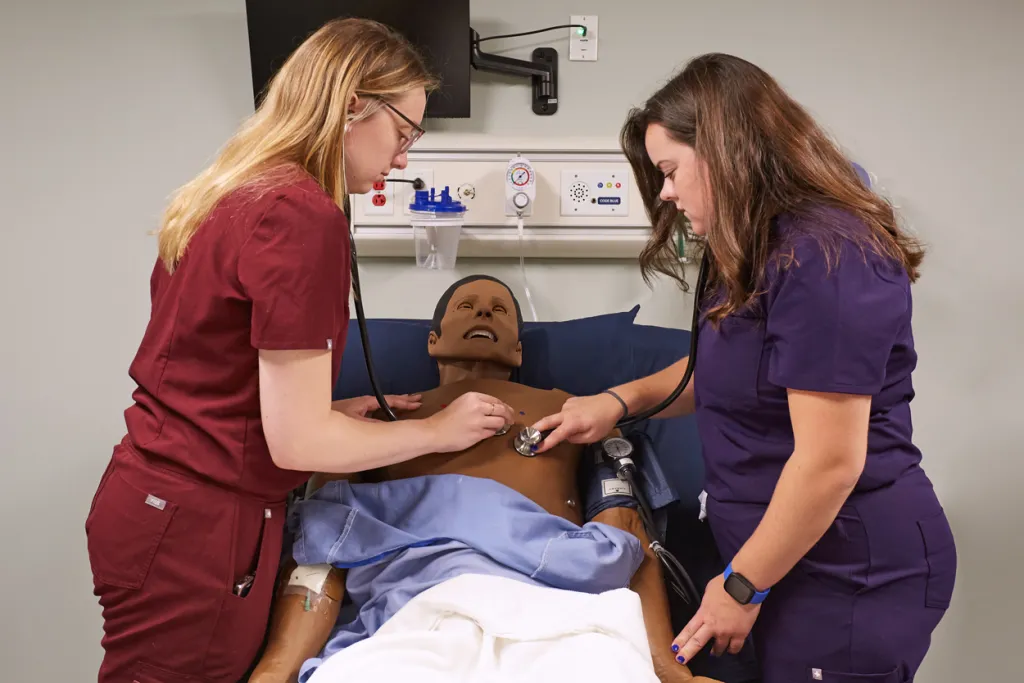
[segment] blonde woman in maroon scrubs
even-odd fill
[[[313,472],[353,472],[403,461],[426,453],[463,450],[514,421],[509,406],[484,394],[465,395],[432,419],[377,423],[365,417],[377,404],[372,398],[331,403],[349,321],[350,264],[349,229],[341,207],[347,194],[366,192],[392,170],[405,167],[407,150],[420,135],[427,94],[435,82],[409,43],[383,26],[359,19],[331,22],[302,44],[278,72],[261,106],[226,145],[212,165],[181,189],[166,212],[159,234],[159,257],[151,278],[152,316],[130,372],[138,387],[126,414],[127,434],[115,450],[97,491],[85,525],[95,590],[103,609],[105,652],[99,682],[174,683],[180,681],[236,682],[244,678],[263,640],[281,551],[286,496]],[[389,397],[396,410],[417,407],[418,396]]]

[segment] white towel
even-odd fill
[[[593,683],[657,683],[638,595],[626,588],[593,595],[535,586],[502,577],[464,574],[426,590],[403,607],[371,637],[333,655],[316,669],[308,683],[457,683],[565,683],[572,680]]]

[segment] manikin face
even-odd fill
[[[664,174],[664,183],[659,196],[664,201],[673,203],[679,211],[684,213],[691,224],[694,234],[705,235],[709,193],[704,165],[696,156],[694,149],[671,138],[665,128],[658,124],[651,124],[646,130],[645,143],[648,155],[652,162]]]
[[[423,88],[416,88],[389,102],[390,107],[384,104],[372,115],[349,125],[345,138],[345,168],[347,189],[350,194],[362,194],[370,191],[374,183],[384,179],[392,170],[406,168],[408,145],[418,136],[426,105],[426,96]],[[358,98],[352,110],[359,112],[369,102],[364,98]]]
[[[489,280],[477,280],[465,284],[456,289],[440,322],[441,334],[430,333],[428,341],[428,352],[435,360],[490,362],[509,368],[520,367],[522,360],[522,347],[519,340],[517,315],[512,295],[503,284]]]

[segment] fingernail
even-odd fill
[[[536,450],[537,452],[538,447],[537,445],[531,445],[531,451],[535,452]]]
[[[676,658],[677,662],[681,664],[685,664],[685,660],[683,656],[682,655],[678,655]]]
[[[673,644],[671,648],[673,653],[677,653],[679,651],[679,647],[677,644]]]

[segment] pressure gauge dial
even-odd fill
[[[608,456],[617,460],[621,458],[630,457],[633,452],[633,445],[628,439],[621,437],[610,437],[602,442],[603,447]]]
[[[507,178],[508,182],[514,186],[520,188],[529,186],[533,180],[533,175],[531,167],[525,164],[514,164],[509,167]]]

